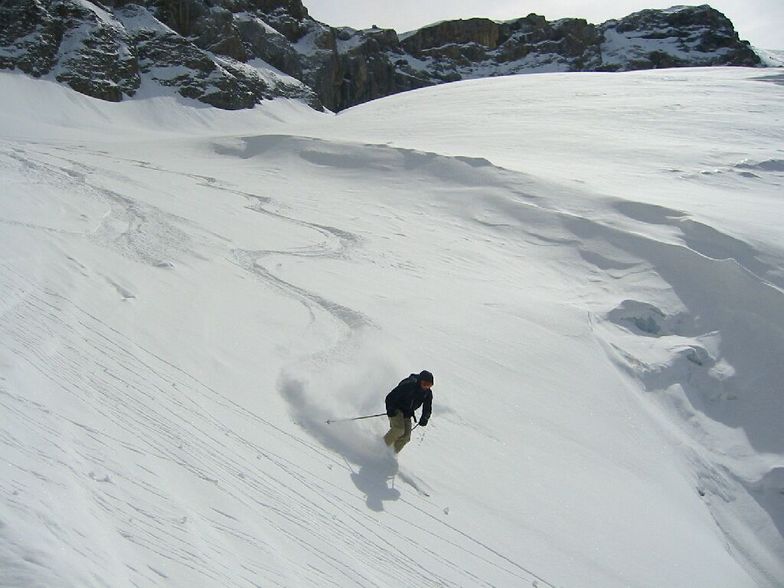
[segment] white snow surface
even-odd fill
[[[46,81],[0,72],[0,587],[239,586],[768,587],[781,586],[784,575],[784,231],[784,73],[780,70],[718,68],[614,74],[546,74],[468,81],[397,95],[334,115],[317,113],[295,101],[275,100],[246,112],[223,112],[169,95],[107,104]],[[435,372],[433,417],[395,460],[381,443],[386,417],[328,424],[325,420],[381,413],[385,394],[402,378],[423,368]]]

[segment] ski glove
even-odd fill
[[[427,425],[428,421],[428,419],[426,418],[420,418],[419,422],[419,426],[421,426],[423,427]]]

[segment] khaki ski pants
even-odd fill
[[[410,440],[412,427],[410,418],[405,417],[401,411],[397,411],[394,417],[389,417],[390,425],[390,430],[385,434],[384,439],[387,446],[394,446],[395,453],[399,453],[402,449]]]

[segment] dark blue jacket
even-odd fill
[[[432,391],[421,388],[418,374],[411,374],[409,377],[401,381],[386,397],[385,404],[386,402],[387,415],[392,416],[400,409],[404,416],[410,418],[414,416],[414,411],[422,406],[422,413],[420,419],[420,424],[427,423],[432,411]]]

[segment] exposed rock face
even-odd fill
[[[601,64],[600,51],[602,37],[598,28],[582,19],[567,19],[551,22],[540,16],[532,14],[524,18],[501,23],[480,19],[442,23],[417,31],[403,40],[402,45],[412,55],[424,63],[424,68],[440,79],[449,80],[511,74],[529,71],[578,71],[596,69]]]
[[[311,18],[300,0],[114,0],[109,7],[96,0],[5,0],[0,7],[0,68],[19,69],[31,75],[51,77],[89,95],[113,101],[132,96],[142,87],[169,87],[184,95],[225,109],[248,108],[265,99],[281,96],[302,99],[315,108],[323,106],[335,111],[390,94],[449,81],[528,72],[561,71],[615,71],[667,67],[725,65],[757,66],[762,62],[746,42],[740,40],[729,19],[709,6],[646,10],[596,26],[578,18],[549,21],[535,14],[503,23],[480,18],[437,23],[399,37],[394,30],[374,28],[362,31],[327,26]]]
[[[101,99],[119,101],[124,94],[133,95],[140,85],[138,66],[135,56],[129,49],[129,38],[110,15],[96,6],[78,3],[61,3],[48,7],[39,0],[11,0],[3,6],[3,26],[0,32],[0,42],[5,49],[0,56],[0,67],[14,66],[36,77],[52,72],[56,80],[67,84],[76,90]]]
[[[63,34],[59,48],[58,63],[55,69],[57,80],[67,84],[77,91],[110,101],[120,101],[124,94],[133,95],[141,84],[137,58],[131,50],[129,36],[110,14],[97,7],[71,3],[57,5],[57,15],[63,25]]]
[[[17,68],[26,73],[38,77],[52,70],[56,61],[59,46],[63,36],[63,25],[60,20],[50,13],[36,0],[20,0],[16,2],[7,2],[0,7],[0,68],[7,69]]]
[[[477,44],[489,50],[493,50],[498,46],[501,35],[501,25],[489,19],[476,18],[465,20],[445,21],[420,29],[406,38],[403,46],[410,54],[420,54],[428,50],[449,45],[458,45]]]
[[[296,80],[280,74],[266,64],[256,67],[242,62],[248,58],[241,41],[232,44],[232,35],[239,37],[232,15],[222,10],[206,11],[200,1],[177,5],[196,40],[202,42],[207,48],[200,48],[194,41],[179,34],[155,17],[153,10],[167,11],[152,4],[150,10],[138,4],[117,2],[113,9],[85,0],[7,0],[0,8],[0,68],[16,68],[36,77],[50,77],[90,96],[112,101],[134,96],[144,83],[154,87],[172,88],[182,95],[225,109],[250,108],[262,100],[282,96],[305,100],[316,109],[322,105],[312,90]],[[204,10],[205,19],[191,19],[200,10]],[[170,10],[174,2],[164,0]]]
[[[666,10],[645,10],[626,17],[618,21],[609,21],[601,26],[604,39],[602,46],[602,70],[622,70],[693,66],[731,65],[740,66],[756,66],[761,64],[760,58],[747,43],[740,40],[730,20],[719,12],[706,5],[690,8],[677,7]]]

